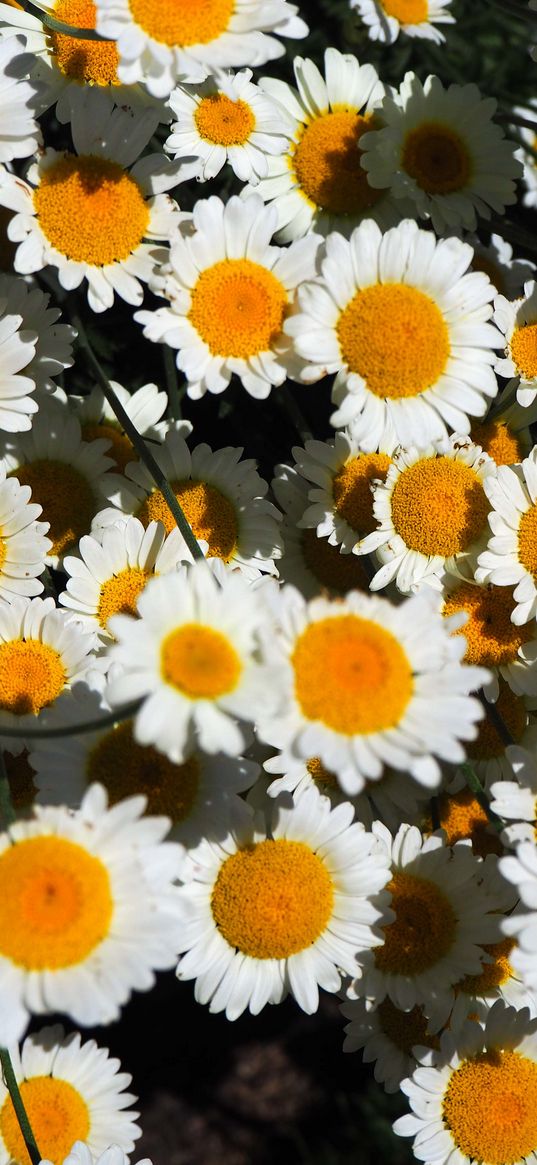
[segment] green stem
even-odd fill
[[[95,731],[111,726],[120,721],[132,718],[139,709],[142,703],[142,698],[130,702],[115,709],[99,718],[74,724],[34,730],[26,728],[0,728],[0,737],[5,736],[21,739],[36,740],[59,738],[77,734]],[[0,801],[0,812],[2,806]]]
[[[36,4],[32,3],[32,0],[18,0],[18,2],[23,9],[31,15],[36,17],[40,22],[53,31],[76,39],[94,41],[107,41],[107,39],[100,34],[94,29],[79,28],[58,20],[47,11],[45,11]]]
[[[9,1093],[26,1147],[29,1156],[33,1165],[39,1165],[42,1159],[24,1105],[15,1075],[9,1051],[4,1047],[0,1047],[0,1061],[4,1083]]]
[[[516,743],[498,709],[496,704],[488,700],[482,695],[480,695],[480,701],[491,724],[498,734],[503,745],[507,747]]]
[[[13,806],[10,788],[3,750],[0,749],[0,826],[2,831],[8,830],[15,820],[16,816]]]
[[[71,315],[72,322],[78,333],[79,344],[83,349],[107,400],[115,415],[139,456],[151,475],[157,487],[161,492],[184,539],[194,559],[203,559],[204,555],[183,511],[162,470],[153,456],[143,438],[138,432],[117,396],[92,349],[82,320],[76,312]]]
[[[478,802],[486,814],[491,824],[498,833],[501,833],[503,829],[503,824],[499,817],[491,809],[489,801],[482,785],[472,766],[466,762],[461,765],[462,771],[467,781],[468,786],[474,794]]]

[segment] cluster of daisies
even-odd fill
[[[501,231],[506,208],[537,203],[537,172],[530,110],[514,110],[514,140],[504,135],[494,101],[476,88],[407,72],[397,89],[384,84],[372,63],[329,46],[321,62],[294,55],[294,85],[270,75],[270,63],[309,33],[296,5],[283,0],[40,0],[0,5],[0,1060],[10,1063],[42,1160],[53,1165],[124,1165],[141,1132],[122,1064],[76,1029],[115,1022],[133,991],[149,991],[160,969],[194,982],[195,1000],[232,1019],[292,996],[307,1014],[318,1010],[320,989],[338,995],[345,1021],[344,1051],[362,1053],[387,1091],[404,1091],[410,1109],[394,1126],[428,1165],[512,1165],[537,1156],[537,449],[537,270],[530,259],[516,258]],[[233,381],[255,400],[289,401],[301,440],[266,479],[241,447],[210,447],[195,421],[199,398],[224,393]],[[131,306],[138,335],[165,352],[168,385],[107,380],[90,339],[118,299]],[[440,44],[453,18],[448,0],[350,0],[348,15],[387,48],[399,35]],[[29,1163],[8,1075],[0,1085],[0,1165]],[[303,431],[292,382],[329,405],[332,433]],[[181,417],[179,381],[191,419]]]

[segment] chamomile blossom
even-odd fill
[[[222,393],[235,373],[254,398],[267,398],[273,385],[280,386],[297,363],[289,338],[284,333],[284,322],[291,311],[299,284],[315,275],[319,238],[312,236],[285,248],[273,246],[270,242],[276,228],[276,212],[253,193],[245,200],[233,196],[225,203],[216,196],[195,203],[192,224],[177,233],[172,242],[168,264],[159,269],[151,283],[152,290],[170,301],[168,306],[134,314],[148,339],[177,349],[176,366],[186,375],[188,396],[197,400],[207,392]]]
[[[519,404],[524,407],[532,406],[537,394],[537,359],[536,355],[537,315],[537,284],[533,279],[525,284],[523,296],[511,302],[499,295],[494,302],[494,321],[505,338],[505,352],[496,362],[495,369],[498,374],[506,378],[510,378],[507,391],[516,388],[516,397]]]
[[[452,635],[464,637],[467,646],[462,662],[489,669],[486,690],[488,698],[495,702],[499,691],[499,682],[502,677],[515,694],[537,696],[537,625],[536,621],[516,626],[511,618],[516,605],[511,587],[446,578],[441,612],[448,618],[458,617]]]
[[[371,40],[387,44],[393,44],[401,32],[409,36],[429,40],[439,44],[445,42],[445,37],[438,25],[454,23],[454,17],[448,10],[451,0],[350,0],[351,7],[357,10],[366,27]]]
[[[72,1148],[63,1165],[129,1165],[129,1159],[123,1150],[117,1145],[111,1144],[99,1156],[93,1155],[86,1142],[78,1141],[73,1144]],[[145,1158],[136,1163],[136,1165],[153,1165],[149,1159]],[[48,1161],[43,1161],[40,1165],[54,1165]]]
[[[0,163],[8,163],[16,159],[29,157],[35,153],[42,140],[40,127],[35,119],[36,108],[39,104],[39,86],[34,85],[27,77],[29,57],[23,38],[10,36],[0,44]]]
[[[504,295],[508,300],[512,300],[521,294],[525,283],[535,275],[535,262],[525,257],[513,257],[513,247],[501,236],[492,232],[488,245],[480,240],[478,235],[466,236],[465,240],[473,247],[474,255],[472,262],[472,270],[481,271],[488,275],[499,294]]]
[[[496,585],[514,587],[513,596],[515,603],[511,616],[513,623],[519,626],[535,619],[537,609],[537,446],[520,465],[500,467],[496,475],[483,485],[492,507],[488,517],[492,533],[486,549],[480,554],[475,578],[479,582],[491,582]]]
[[[473,253],[470,247],[454,237],[437,241],[431,232],[420,230],[415,222],[408,220],[382,234],[375,222],[363,222],[347,240],[337,233],[329,235],[319,277],[299,290],[297,310],[284,325],[305,365],[299,378],[309,384],[332,372],[338,372],[331,396],[337,408],[331,419],[337,428],[347,426],[365,451],[380,449],[386,440],[422,447],[447,435],[448,428],[464,434],[469,432],[471,416],[482,417],[499,389],[492,368],[501,338],[489,321],[494,290],[485,274],[468,271]]]
[[[38,404],[34,397],[35,379],[26,373],[35,356],[38,335],[36,331],[23,328],[23,317],[20,312],[12,309],[12,295],[16,298],[16,290],[11,296],[9,292],[0,297],[0,429],[9,432],[17,432],[27,430],[31,427],[32,417],[38,410]]]
[[[123,472],[127,464],[138,459],[138,455],[99,386],[94,386],[88,395],[83,397],[71,393],[67,399],[67,404],[72,407],[80,422],[82,439],[88,441],[103,438],[111,444],[105,453],[112,459],[117,470]],[[169,422],[161,419],[168,406],[168,397],[156,384],[150,383],[143,385],[132,393],[116,381],[110,380],[111,386],[137,431],[149,442],[162,440],[169,427]],[[193,427],[188,421],[175,422],[175,426],[186,438]]]
[[[376,1008],[369,1007],[364,999],[353,999],[344,1002],[341,1006],[342,1015],[351,1022],[346,1023],[343,1052],[352,1053],[363,1049],[362,1058],[364,1063],[374,1063],[374,1079],[382,1085],[387,1093],[397,1092],[403,1079],[411,1073],[417,1064],[413,1051],[413,1047],[438,1047],[438,1039],[428,1031],[428,1021],[421,1006],[417,1005],[410,1010],[402,1010],[396,1007],[389,998],[385,998]]]
[[[508,746],[506,750],[507,758],[511,768],[511,779],[502,780],[495,783],[490,787],[491,808],[505,823],[503,835],[507,844],[514,847],[520,841],[529,841],[535,844],[537,817],[537,797],[536,732],[534,727],[533,740]]]
[[[58,322],[62,315],[59,309],[50,305],[50,296],[35,286],[29,285],[24,279],[4,273],[0,273],[0,297],[6,296],[10,311],[21,316],[23,329],[36,334],[35,345],[35,354],[23,370],[25,374],[34,380],[37,392],[45,391],[52,392],[56,390],[54,378],[73,365],[73,344],[76,334],[75,330],[71,325]]]
[[[9,602],[14,595],[33,596],[40,594],[44,587],[39,578],[45,568],[45,559],[52,542],[47,538],[48,524],[37,520],[42,512],[41,506],[30,501],[31,489],[27,486],[21,486],[16,479],[6,478],[5,466],[0,461],[0,597]]]
[[[494,782],[512,781],[513,771],[509,750],[505,746],[505,741],[501,734],[502,722],[515,745],[530,752],[537,750],[537,725],[535,715],[535,697],[514,692],[504,678],[500,677],[494,701],[486,700],[485,715],[480,723],[477,737],[467,745],[468,759],[484,789],[489,792]],[[490,834],[483,809],[479,809],[474,797],[472,813],[476,811]],[[460,783],[460,773],[452,779]],[[446,793],[451,792],[449,783],[446,787]],[[442,819],[442,805],[440,805],[439,814]],[[452,818],[458,817],[456,810]]]

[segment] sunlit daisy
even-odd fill
[[[42,140],[40,129],[34,115],[39,103],[39,87],[30,82],[27,78],[29,60],[26,46],[22,38],[11,36],[0,44],[0,163],[8,163],[15,159],[29,157],[35,153]]]
[[[476,578],[478,582],[489,582],[501,586],[514,587],[513,596],[515,603],[511,617],[513,622],[519,626],[534,620],[537,612],[537,446],[520,465],[500,467],[497,474],[489,479],[484,486],[492,508],[489,514],[489,521],[492,532],[487,549],[480,554]]]
[[[454,17],[447,10],[451,0],[350,0],[351,7],[357,9],[367,29],[370,38],[391,45],[397,38],[400,31],[409,36],[427,39],[439,44],[446,40],[438,25],[454,23]]]
[[[222,82],[211,77],[198,86],[177,86],[170,96],[169,103],[177,119],[173,124],[164,148],[176,158],[199,159],[199,177],[204,181],[214,178],[227,162],[239,180],[255,184],[268,173],[268,156],[283,154],[291,134],[288,121],[276,103],[251,82],[252,69],[245,69],[240,72],[226,77],[224,89],[218,87]]]
[[[508,746],[506,753],[511,766],[511,780],[502,780],[493,784],[490,789],[491,807],[500,818],[507,822],[503,835],[508,845],[516,845],[518,841],[528,840],[535,844],[537,840],[537,769],[536,758],[537,752],[535,730],[530,750],[527,744]]]
[[[489,219],[491,210],[502,215],[506,206],[516,201],[515,180],[521,175],[522,167],[515,155],[516,144],[505,139],[502,129],[492,121],[497,103],[491,98],[483,99],[476,85],[451,85],[445,89],[438,77],[428,76],[424,85],[414,73],[407,73],[396,96],[386,95],[381,107],[382,128],[363,138],[362,164],[372,187],[389,189],[395,198],[411,199],[419,216],[429,218],[438,234],[449,228],[476,229],[478,217]]]
[[[488,676],[481,668],[471,675],[459,662],[465,645],[451,636],[432,606],[429,596],[416,596],[397,607],[378,597],[351,592],[344,601],[312,600],[308,605],[292,586],[281,591],[275,609],[279,627],[266,646],[270,658],[281,667],[280,685],[285,706],[274,718],[268,710],[261,715],[258,728],[262,739],[293,750],[300,757],[318,756],[328,769],[335,771],[344,790],[352,794],[362,791],[366,779],[380,779],[385,764],[407,772],[427,787],[438,785],[441,773],[435,756],[454,762],[465,758],[461,741],[474,738],[482,707],[468,694]]]
[[[424,446],[447,435],[448,428],[464,434],[470,430],[469,416],[483,416],[498,387],[491,366],[501,337],[488,321],[492,312],[490,301],[495,291],[485,274],[467,271],[474,252],[455,237],[437,241],[431,232],[421,230],[409,219],[383,234],[374,222],[362,222],[348,241],[335,233],[328,237],[319,279],[300,288],[297,313],[286,321],[285,330],[292,336],[299,356],[308,362],[299,379],[312,383],[331,372],[338,372],[332,398],[338,407],[331,420],[336,427],[351,426],[353,435],[365,450],[377,450],[394,437],[403,445]]]
[[[466,645],[464,659],[466,663],[490,669],[487,690],[490,699],[496,699],[499,688],[499,676],[503,677],[516,694],[537,695],[537,625],[535,621],[517,627],[511,619],[516,605],[511,587],[489,584],[479,585],[470,581],[448,585],[443,604],[443,614],[448,617],[456,615],[467,617],[454,631],[453,635],[465,637]]]
[[[74,328],[67,324],[57,322],[62,317],[59,308],[49,306],[50,296],[21,278],[11,275],[0,273],[0,297],[7,297],[9,311],[22,316],[22,328],[36,334],[35,345],[35,355],[24,368],[24,375],[33,378],[37,390],[53,391],[57,388],[54,379],[73,364],[73,343],[76,334]],[[23,417],[19,416],[19,427]],[[12,401],[11,408],[15,407]]]
[[[401,1081],[413,1071],[418,1063],[412,1053],[414,1046],[434,1048],[438,1046],[438,1038],[428,1032],[428,1021],[421,1006],[416,1006],[410,1010],[402,1010],[396,1007],[389,998],[385,998],[376,1008],[371,1009],[363,999],[345,1001],[341,1007],[342,1015],[350,1021],[345,1027],[344,1052],[351,1053],[363,1049],[363,1063],[374,1063],[374,1079],[384,1086],[386,1093],[393,1093],[399,1090]]]
[[[112,1139],[123,1151],[130,1152],[141,1132],[134,1119],[140,1114],[129,1109],[136,1098],[125,1090],[131,1082],[131,1075],[120,1071],[120,1062],[92,1040],[82,1043],[78,1032],[65,1036],[63,1027],[57,1025],[40,1029],[27,1038],[20,1049],[15,1046],[10,1049],[14,1071],[26,1112],[42,1156],[56,1165],[62,1165],[75,1141],[84,1138],[92,1152],[100,1154]],[[19,1165],[26,1165],[29,1160],[10,1095],[4,1083],[0,1080],[0,1163],[4,1165],[15,1162]]]
[[[78,813],[61,807],[35,807],[33,819],[17,821],[0,839],[0,988],[1,992],[0,1037],[3,1044],[17,1041],[31,1013],[62,1012],[84,1027],[114,1021],[133,990],[148,990],[154,983],[154,970],[173,966],[179,946],[178,913],[173,882],[179,873],[180,851],[174,844],[162,841],[169,824],[166,818],[142,818],[145,798],[132,797],[108,810],[105,790],[96,784],[87,791]]]
[[[495,371],[502,376],[511,379],[506,389],[516,388],[516,396],[520,405],[527,407],[532,405],[537,395],[537,284],[532,279],[524,285],[524,296],[512,302],[499,295],[494,302],[494,320],[505,338],[505,354],[496,362]]]
[[[283,55],[285,49],[273,35],[300,38],[308,34],[307,26],[297,14],[298,8],[285,0],[274,0],[268,5],[259,0],[207,0],[201,4],[186,0],[96,0],[98,31],[104,36],[116,39],[119,56],[118,75],[123,83],[143,82],[154,97],[166,97],[177,82],[196,83],[205,79],[210,73],[246,65],[257,66]]]
[[[239,754],[244,745],[244,735],[236,721],[254,721],[264,706],[277,707],[282,697],[274,685],[272,672],[260,660],[259,636],[261,624],[267,624],[267,612],[243,579],[232,571],[219,583],[203,561],[179,572],[152,579],[138,599],[138,619],[118,614],[110,620],[110,630],[118,641],[110,650],[110,659],[123,669],[111,678],[106,695],[113,706],[140,697],[146,697],[135,721],[135,739],[142,744],[154,744],[176,763],[183,763],[196,744],[209,753]]]
[[[130,461],[138,460],[138,455],[99,387],[95,385],[87,396],[81,397],[71,394],[67,399],[68,404],[74,409],[80,422],[82,439],[88,441],[103,438],[111,443],[105,453],[113,460],[115,468],[122,472]],[[111,380],[111,386],[138,432],[147,441],[162,440],[169,424],[161,418],[168,407],[168,395],[159,389],[156,384],[145,384],[131,393],[118,382]],[[175,425],[186,438],[192,427],[188,421],[184,420]]]
[[[162,251],[153,240],[168,240],[180,216],[176,202],[163,193],[183,180],[176,163],[165,161],[161,154],[139,157],[155,128],[155,118],[151,110],[137,115],[130,108],[117,108],[103,90],[91,87],[81,91],[71,124],[74,152],[46,149],[29,169],[27,182],[5,171],[0,177],[0,202],[16,212],[8,225],[9,238],[19,243],[13,265],[19,274],[33,273],[50,264],[57,268],[60,285],[70,292],[86,279],[88,284],[88,301],[93,311],[101,312],[112,306],[115,294],[137,306],[143,299],[142,281],[147,282]]]
[[[373,511],[377,526],[357,548],[360,553],[376,553],[382,565],[371,581],[371,590],[378,590],[394,581],[401,593],[411,593],[425,584],[440,589],[446,573],[472,578],[479,552],[487,544],[489,503],[484,483],[495,476],[496,468],[491,458],[467,439],[456,437],[423,449],[396,449],[385,480],[376,482],[373,488]]]
[[[283,248],[269,245],[276,228],[276,211],[266,206],[256,194],[244,200],[234,196],[225,203],[216,196],[195,203],[192,223],[173,238],[169,263],[157,273],[151,284],[152,290],[169,300],[169,306],[136,313],[135,319],[143,325],[145,337],[178,349],[176,363],[188,380],[187,394],[196,400],[207,392],[220,393],[229,385],[232,374],[237,374],[246,390],[255,398],[267,398],[273,385],[282,385],[290,369],[299,364],[282,326],[292,307],[299,283],[314,277],[319,238],[310,237]]]
[[[498,1001],[488,1014],[484,1030],[478,1023],[467,1024],[455,1037],[449,1032],[442,1034],[439,1051],[420,1056],[421,1064],[410,1078],[402,1082],[401,1089],[409,1098],[412,1113],[401,1117],[394,1123],[394,1131],[400,1136],[414,1136],[413,1153],[420,1160],[437,1165],[447,1165],[448,1161],[463,1165],[474,1160],[489,1165],[512,1165],[526,1161],[534,1161],[537,1155],[537,1019],[531,1019],[528,1010],[517,1012]]]
[[[209,1004],[212,1012],[224,1011],[233,1020],[247,1008],[255,1015],[268,1003],[279,1003],[289,991],[303,1010],[312,1014],[319,1006],[319,986],[331,992],[338,991],[341,971],[351,974],[356,969],[355,952],[378,945],[377,923],[383,916],[385,897],[381,892],[390,876],[385,849],[360,823],[352,824],[353,808],[348,803],[331,810],[328,801],[312,788],[303,793],[290,808],[273,801],[268,821],[261,813],[233,827],[221,845],[203,843],[191,854],[192,878],[179,891],[183,917],[182,957],[177,972],[179,979],[196,979],[196,1001]]]
[[[41,505],[29,502],[31,492],[28,486],[21,486],[16,479],[7,479],[4,465],[0,461],[0,597],[9,601],[14,595],[33,596],[41,593],[43,585],[39,578],[45,568],[45,558],[51,547],[51,542],[46,536],[49,524],[37,521],[42,512]]]

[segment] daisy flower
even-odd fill
[[[468,439],[454,437],[423,449],[397,449],[384,481],[374,482],[372,510],[378,526],[356,547],[359,554],[375,551],[382,565],[369,584],[372,590],[378,590],[394,581],[401,593],[411,593],[426,584],[440,590],[446,573],[472,578],[479,552],[486,544],[489,532],[487,520],[490,506],[484,484],[497,472],[492,459]]]
[[[446,844],[452,846],[461,841],[470,842],[474,855],[482,858],[491,853],[498,855],[503,853],[504,848],[483,807],[467,784],[463,772],[457,771],[447,781],[444,788],[435,799],[435,827],[430,812],[418,822],[425,836],[431,834],[436,826],[443,833]],[[480,722],[480,736],[485,733],[489,722],[486,717]],[[470,757],[473,770],[477,772],[477,763]],[[468,753],[474,750],[474,740],[468,747]],[[503,757],[506,749],[503,745]]]
[[[448,1161],[463,1165],[475,1160],[487,1165],[503,1162],[514,1165],[523,1161],[534,1161],[537,1153],[537,1119],[534,1111],[537,1094],[537,1019],[531,1018],[527,1010],[518,1012],[497,1001],[488,1014],[484,1029],[478,1023],[469,1023],[454,1037],[449,1031],[442,1034],[439,1052],[424,1052],[420,1057],[420,1065],[411,1077],[403,1081],[401,1089],[408,1096],[412,1112],[399,1118],[393,1126],[396,1135],[414,1136],[413,1151],[418,1160],[437,1165],[447,1165]]]
[[[532,406],[537,394],[537,283],[531,280],[524,285],[524,296],[512,302],[499,295],[494,302],[494,320],[506,340],[504,355],[496,361],[495,370],[500,376],[511,378],[506,391],[516,388],[516,397],[519,404],[524,407]]]
[[[297,7],[286,0],[274,0],[268,5],[259,0],[206,0],[202,7],[187,0],[97,0],[97,29],[102,35],[116,40],[119,56],[118,77],[124,83],[144,82],[152,96],[166,98],[177,82],[198,83],[211,74],[218,74],[223,69],[249,65],[257,67],[284,54],[285,50],[273,35],[300,38],[308,34],[308,27],[299,16]]]
[[[211,755],[218,751],[237,756],[245,744],[244,735],[235,720],[254,721],[265,705],[277,706],[280,694],[274,690],[273,671],[260,662],[259,636],[262,623],[266,625],[268,614],[244,579],[230,571],[219,584],[203,560],[182,571],[151,580],[137,601],[138,619],[118,614],[110,620],[110,630],[117,640],[108,653],[111,662],[122,666],[111,678],[106,694],[112,706],[141,697],[145,699],[135,721],[135,739],[141,744],[153,744],[176,763],[184,762],[195,742]]]
[[[363,1063],[374,1063],[374,1080],[383,1085],[386,1093],[398,1092],[402,1080],[412,1072],[418,1063],[412,1053],[415,1046],[433,1048],[438,1047],[438,1038],[428,1032],[428,1021],[421,1006],[416,1006],[410,1010],[402,1010],[396,1007],[389,998],[385,998],[375,1009],[371,1009],[363,999],[345,1001],[341,1006],[342,1015],[350,1021],[345,1027],[344,1053],[351,1053],[363,1049]]]
[[[113,460],[115,469],[123,473],[129,462],[138,460],[138,455],[122,428],[99,386],[94,386],[88,395],[83,397],[70,394],[66,402],[74,411],[80,421],[82,440],[90,442],[102,437],[111,444],[105,453]],[[150,382],[131,392],[112,379],[110,384],[138,432],[147,441],[161,441],[168,429],[168,422],[161,420],[168,406],[168,395]],[[175,422],[175,426],[186,438],[193,429],[189,421]]]
[[[276,228],[276,210],[265,206],[256,194],[243,200],[233,196],[225,203],[216,196],[195,203],[192,224],[174,236],[168,263],[152,279],[151,289],[169,300],[169,306],[136,313],[134,318],[143,325],[145,337],[179,350],[175,362],[188,381],[187,393],[194,400],[208,393],[221,393],[229,385],[233,372],[239,377],[245,389],[256,398],[267,398],[273,385],[282,385],[290,369],[298,365],[289,340],[283,332],[284,321],[291,310],[299,283],[314,277],[319,238],[311,237],[284,248],[269,245]]]
[[[530,840],[527,834],[526,839],[518,842],[515,855],[508,855],[500,859],[499,865],[502,874],[507,881],[516,887],[520,901],[519,907],[509,917],[502,920],[501,929],[507,936],[516,938],[517,946],[512,952],[511,959],[513,965],[528,988],[535,993],[537,986],[536,935],[535,925],[536,917],[535,911],[537,878],[537,850],[534,839]],[[518,806],[523,801],[521,797]]]
[[[34,115],[39,102],[39,87],[27,79],[29,58],[24,40],[20,37],[10,36],[0,44],[0,163],[8,163],[16,159],[29,157],[35,153],[42,140],[39,126]]]
[[[196,86],[177,86],[170,95],[169,103],[177,119],[171,126],[171,132],[163,148],[175,158],[197,158],[199,165],[199,177],[203,182],[214,178],[228,162],[239,181],[255,184],[268,173],[268,156],[279,155],[285,151],[290,134],[288,120],[276,103],[251,82],[252,69],[244,69],[234,75],[226,76],[224,88],[219,88],[224,82],[211,77]]]
[[[492,709],[485,705],[485,716],[480,723],[477,737],[467,745],[468,758],[484,788],[490,790],[492,783],[512,779],[512,764],[504,743],[491,716],[496,712],[503,722],[515,744],[530,751],[537,750],[537,727],[535,719],[535,699],[514,692],[504,678],[499,678],[499,693]],[[481,808],[480,815],[484,812]]]
[[[421,230],[410,219],[383,234],[374,222],[363,222],[347,240],[337,233],[328,236],[320,277],[299,290],[298,309],[284,324],[306,366],[299,379],[311,383],[332,372],[340,372],[333,387],[333,401],[338,407],[331,420],[336,427],[350,426],[354,437],[365,451],[374,451],[393,438],[404,446],[423,447],[447,435],[448,428],[465,435],[470,430],[469,416],[482,417],[499,389],[492,369],[494,350],[501,342],[498,332],[488,321],[493,311],[490,305],[494,290],[487,277],[479,272],[466,273],[474,252],[456,237],[437,241],[431,232]]]
[[[511,768],[511,780],[501,780],[493,784],[490,789],[491,807],[500,818],[507,822],[502,835],[507,845],[514,846],[520,841],[529,841],[535,843],[537,836],[537,784],[536,743],[534,734],[530,751],[527,744],[507,746],[506,752]]]
[[[453,635],[465,637],[466,645],[464,663],[491,669],[486,687],[488,698],[495,701],[499,690],[499,678],[503,677],[515,694],[537,696],[537,625],[535,621],[518,626],[513,623],[512,615],[516,605],[511,587],[488,584],[480,585],[471,581],[457,583],[454,579],[446,588],[442,610],[445,617],[466,616],[453,630]]]
[[[19,274],[35,273],[48,265],[57,268],[59,283],[69,292],[88,280],[88,301],[93,311],[101,312],[112,306],[116,293],[130,304],[139,305],[144,297],[141,281],[147,282],[163,250],[155,246],[154,240],[168,240],[180,218],[177,204],[163,193],[184,179],[177,165],[159,155],[140,156],[159,121],[150,110],[136,115],[130,108],[118,108],[102,89],[90,88],[81,91],[73,111],[72,130],[74,152],[46,149],[28,171],[28,182],[4,170],[0,182],[0,202],[15,212],[8,226],[9,238],[19,243],[13,265]]]
[[[35,807],[32,819],[16,821],[0,838],[0,981],[2,1004],[0,1035],[3,1046],[19,1039],[31,1013],[62,1012],[83,1027],[115,1021],[133,989],[148,990],[154,985],[154,970],[171,968],[180,946],[175,881],[179,872],[180,852],[174,843],[162,842],[169,825],[167,818],[142,818],[146,799],[133,796],[108,810],[105,790],[94,784],[87,792],[77,813],[62,807]]]
[[[350,0],[351,8],[356,9],[367,28],[370,39],[391,45],[398,37],[400,31],[409,36],[427,39],[439,44],[445,42],[445,37],[437,25],[454,23],[454,17],[447,10],[451,0]]]
[[[505,392],[502,396],[502,408],[482,421],[473,421],[470,432],[470,438],[475,445],[479,445],[492,459],[498,465],[512,465],[522,461],[533,446],[530,425],[533,421],[533,412],[537,416],[537,405],[533,409],[525,410],[514,400],[507,402]]]
[[[519,626],[534,620],[537,612],[537,446],[520,465],[499,467],[497,475],[488,479],[484,487],[492,507],[488,517],[492,532],[487,549],[480,554],[475,578],[479,582],[491,582],[496,585],[514,587],[513,596],[515,603],[511,617],[513,622]]]
[[[37,521],[42,512],[41,506],[30,502],[31,491],[28,486],[21,486],[16,479],[6,479],[5,467],[0,461],[0,597],[9,602],[14,595],[27,596],[37,595],[44,589],[39,577],[45,569],[45,558],[52,545],[46,535],[49,524]]]
[[[298,238],[313,230],[325,236],[333,228],[348,234],[363,217],[374,216],[385,226],[397,221],[400,216],[391,199],[371,187],[361,164],[361,135],[375,125],[375,112],[386,92],[372,64],[360,65],[356,57],[329,47],[324,54],[324,77],[312,60],[295,57],[293,65],[298,91],[279,79],[261,78],[260,87],[284,110],[288,120],[288,135],[291,139],[285,152],[278,157],[268,159],[268,176],[255,187],[265,201],[272,201],[277,212],[278,238],[285,242]]]
[[[406,75],[396,96],[387,95],[381,104],[382,127],[362,139],[362,164],[372,188],[389,188],[394,198],[411,199],[419,217],[429,217],[436,233],[461,228],[475,231],[479,217],[489,219],[491,210],[502,215],[506,206],[516,201],[515,180],[522,174],[522,166],[515,156],[516,144],[505,139],[502,129],[491,121],[497,106],[493,98],[483,99],[475,84],[443,86],[438,76],[430,75],[424,84],[411,72]]]
[[[35,330],[28,330],[23,327],[23,315],[14,308],[19,307],[17,289],[13,286],[8,290],[4,288],[4,294],[0,294],[0,429],[9,432],[17,432],[30,429],[33,415],[38,411],[38,404],[33,395],[36,386],[35,379],[27,373],[36,353],[38,334]]]
[[[15,1075],[32,1130],[42,1155],[57,1165],[62,1165],[76,1140],[84,1138],[92,1152],[101,1153],[112,1138],[123,1151],[130,1152],[142,1131],[134,1120],[139,1114],[128,1108],[137,1099],[125,1090],[133,1079],[129,1074],[119,1071],[121,1063],[92,1040],[82,1043],[78,1032],[66,1036],[61,1025],[43,1028],[26,1038],[21,1048],[14,1046],[10,1050]],[[27,1161],[27,1152],[9,1093],[4,1083],[0,1080],[0,1165]]]
[[[385,765],[408,772],[429,789],[439,783],[440,771],[435,755],[452,763],[465,758],[461,741],[475,737],[475,723],[482,715],[480,704],[468,694],[488,677],[481,668],[471,673],[459,663],[465,646],[451,636],[432,606],[429,596],[416,596],[397,607],[378,597],[351,592],[344,600],[313,599],[309,604],[290,586],[273,597],[278,628],[266,645],[267,655],[281,670],[280,686],[284,707],[274,718],[268,708],[261,713],[258,729],[261,738],[305,758],[317,755],[325,766],[336,773],[344,791],[353,795],[363,790],[366,779],[380,779]]]
[[[492,233],[488,245],[484,244],[477,235],[466,236],[466,241],[474,248],[474,256],[472,262],[472,269],[483,272],[487,275],[500,294],[511,300],[520,295],[526,282],[535,275],[535,263],[526,258],[513,258],[513,250],[511,246],[504,238],[499,235]]]
[[[185,953],[176,970],[180,980],[196,979],[195,996],[198,1002],[209,1003],[211,1012],[225,1011],[228,1019],[235,1019],[247,1008],[255,1015],[268,1003],[279,1003],[289,991],[303,1010],[311,1015],[319,1006],[319,986],[334,993],[340,987],[341,971],[351,975],[356,969],[355,952],[378,945],[377,923],[385,917],[383,888],[390,877],[385,850],[360,823],[352,823],[353,807],[345,803],[333,810],[314,788],[308,790],[288,808],[273,802],[267,819],[262,812],[235,823],[221,844],[203,842],[189,856],[192,874],[179,891],[183,929],[182,949]]]
[[[54,378],[73,365],[73,343],[76,336],[75,329],[70,325],[56,322],[62,317],[59,308],[49,306],[50,296],[36,287],[29,285],[26,280],[6,273],[0,273],[0,297],[7,297],[10,312],[18,314],[22,317],[22,328],[36,334],[35,345],[35,355],[24,368],[25,375],[31,377],[35,383],[36,390],[54,392],[57,388]],[[28,429],[31,422],[28,417]],[[24,418],[19,417],[19,423]]]
[[[106,1150],[98,1156],[94,1156],[86,1143],[77,1140],[73,1145],[69,1154],[62,1165],[129,1165],[129,1159],[121,1148],[115,1144],[108,1146]],[[146,1158],[136,1163],[136,1165],[152,1165],[151,1161]],[[43,1161],[40,1165],[54,1165],[48,1161]]]

